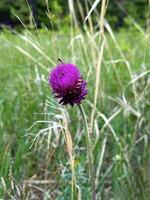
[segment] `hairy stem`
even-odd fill
[[[90,182],[92,191],[92,199],[95,200],[96,200],[95,185],[95,178],[94,171],[93,160],[94,162],[92,151],[92,145],[89,132],[88,126],[85,113],[82,106],[79,104],[78,106],[82,116],[84,124],[86,134],[84,135],[86,136],[87,150],[88,159],[89,169]]]

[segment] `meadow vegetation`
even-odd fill
[[[74,21],[75,13],[71,13],[71,20],[70,31],[66,32],[43,29],[28,30],[26,26],[21,33],[5,29],[0,34],[0,133],[0,175],[1,179],[0,186],[0,198],[5,199],[18,199],[25,200],[48,199],[71,200],[72,182],[75,182],[76,199],[91,200],[91,194],[87,166],[86,145],[82,120],[77,107],[63,107],[54,99],[48,84],[48,76],[50,69],[56,65],[58,57],[68,63],[75,63],[80,69],[88,84],[88,95],[83,105],[90,128],[93,149],[95,173],[95,179],[97,200],[104,199],[124,200],[129,199],[146,200],[150,199],[149,194],[150,187],[149,183],[150,175],[149,143],[150,121],[150,58],[149,31],[144,29],[129,17],[130,28],[114,31],[104,19],[105,1],[103,1],[100,16],[97,21],[97,26],[92,25],[92,16],[90,15],[82,28]]]

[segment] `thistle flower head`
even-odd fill
[[[70,104],[72,106],[75,104],[80,104],[87,94],[87,83],[82,77],[79,70],[75,65],[71,64],[68,64],[62,63],[57,66],[50,72],[49,79],[49,84],[52,88],[53,93],[54,93],[56,98],[59,98],[59,103],[61,103],[64,105]]]

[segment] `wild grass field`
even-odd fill
[[[88,96],[82,104],[91,130],[91,135],[94,163],[96,194],[97,200],[103,199],[124,200],[146,200],[150,199],[149,195],[150,187],[149,183],[150,175],[149,143],[150,121],[150,56],[149,33],[144,30],[134,22],[132,28],[127,30],[123,29],[118,32],[114,32],[107,23],[105,26],[105,33],[102,33],[98,30],[82,29],[73,30],[67,34],[63,34],[58,32],[42,31],[31,31],[25,30],[21,33],[17,33],[5,30],[0,33],[0,175],[1,179],[0,186],[0,195],[1,199],[41,200],[49,199],[70,200],[72,195],[72,182],[75,182],[76,199],[88,200],[91,199],[91,193],[89,181],[88,170],[86,144],[83,123],[77,106],[72,107],[68,106],[64,107],[58,104],[54,98],[48,83],[49,72],[57,63],[58,57],[67,63],[74,63],[79,67],[84,77],[88,83]]]

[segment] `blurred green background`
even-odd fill
[[[69,15],[68,0],[28,0],[28,4],[26,0],[0,0],[0,22],[1,26],[6,25],[10,27],[18,29],[22,27],[15,15],[16,15],[29,27],[33,28],[32,20],[28,6],[31,8],[37,27],[40,28],[43,26],[50,28],[52,28],[48,15],[47,8],[51,11],[51,16],[53,19],[53,24],[55,29],[65,29],[69,24]],[[144,27],[146,22],[146,17],[148,0],[110,0],[106,15],[107,19],[112,27],[116,29],[123,27],[129,27],[129,21],[126,16],[130,16],[134,19],[136,19],[136,22],[140,24]],[[94,0],[75,0],[74,3],[75,8],[78,20],[81,26],[83,22],[79,10],[79,4],[80,4],[85,15],[87,12],[85,4],[92,5],[94,2]],[[97,10],[100,10],[100,5],[98,5]],[[96,18],[95,21],[96,23]]]

